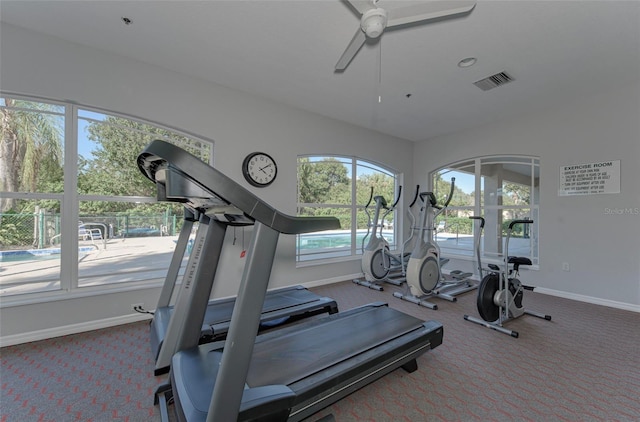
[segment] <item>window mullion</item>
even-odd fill
[[[61,204],[61,223],[62,227],[61,250],[61,268],[60,273],[62,290],[72,290],[78,288],[78,211],[79,207],[78,200],[77,184],[78,140],[77,107],[71,105],[66,107],[65,113],[64,170],[64,199]]]
[[[357,231],[358,227],[357,214],[358,209],[357,198],[357,160],[353,158],[351,163],[352,167],[351,175],[352,173],[351,188],[351,238],[351,255],[356,255],[358,250],[357,239]]]

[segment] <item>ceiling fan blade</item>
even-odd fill
[[[366,36],[362,30],[359,27],[354,36],[336,65],[335,68],[336,71],[342,71],[346,69],[346,68],[366,41]]]
[[[376,8],[372,0],[343,0],[350,4],[353,9],[354,9],[361,15],[368,11],[368,10]]]
[[[470,11],[476,6],[476,1],[440,0],[442,1],[430,1],[415,5],[387,10],[388,16],[387,27],[390,27],[433,19],[471,12]]]

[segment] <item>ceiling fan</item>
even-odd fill
[[[403,7],[385,9],[378,6],[379,0],[346,0],[361,16],[360,26],[335,67],[335,71],[344,71],[360,49],[367,39],[375,39],[381,36],[385,29],[413,23],[424,22],[439,18],[449,17],[469,12],[475,7],[476,1],[445,0],[418,2],[412,2],[408,5]]]

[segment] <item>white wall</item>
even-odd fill
[[[640,310],[640,212],[640,99],[640,82],[609,92],[586,95],[569,104],[551,106],[546,110],[448,136],[443,136],[416,144],[414,158],[414,177],[417,183],[427,184],[429,171],[463,159],[484,155],[503,154],[526,154],[540,157],[540,270],[522,273],[524,284],[538,286],[549,292],[569,297],[631,309]],[[564,165],[604,161],[621,159],[621,192],[617,194],[578,196],[558,196],[559,168]],[[472,268],[469,262],[458,261],[448,264],[449,268],[463,267]],[[606,209],[631,210],[622,214],[608,214]],[[570,263],[570,272],[562,271],[562,262]]]
[[[276,208],[288,214],[296,213],[296,155],[317,153],[354,155],[379,162],[406,173],[405,183],[411,186],[413,143],[394,138],[341,122],[292,108],[126,58],[49,37],[9,25],[1,24],[0,89],[10,92],[75,102],[127,114],[202,135],[215,141],[215,167],[247,187],[241,174],[241,163],[248,153],[258,150],[271,154],[279,164],[278,179],[269,188],[251,190]],[[107,295],[91,299],[83,298],[0,309],[2,337],[108,318],[115,320],[129,312],[129,303],[143,302],[153,308],[160,290],[152,288],[141,291]],[[295,237],[281,236],[270,287],[324,280],[338,280],[360,272],[359,260],[295,269]],[[215,296],[228,296],[236,293],[241,272],[240,245],[225,251],[222,258],[223,264],[213,292]]]
[[[278,209],[291,214],[295,213],[296,159],[297,154],[323,153],[350,154],[380,162],[405,172],[404,186],[426,185],[428,172],[443,165],[473,156],[499,154],[529,154],[541,157],[540,270],[527,272],[525,282],[569,297],[636,309],[640,306],[640,215],[605,215],[605,208],[640,209],[640,83],[608,93],[593,94],[571,104],[559,105],[537,113],[464,132],[415,144],[278,104],[132,60],[58,40],[2,23],[0,30],[0,90],[71,101],[128,114],[199,134],[215,140],[215,167],[244,185],[239,167],[245,155],[255,150],[263,150],[273,155],[279,165],[279,179],[269,188],[252,190]],[[0,312],[0,337],[14,339],[26,333],[35,333],[28,339],[34,339],[130,320],[129,304],[142,302],[153,308],[159,292],[158,287],[140,290],[13,307],[1,307]],[[560,165],[621,159],[622,179],[620,194],[577,197],[557,197],[558,173]],[[296,269],[294,257],[294,238],[282,236],[272,276],[271,287],[322,280],[338,280],[360,272],[359,261]],[[216,296],[234,295],[241,270],[238,245],[223,254],[224,264],[214,292]],[[470,262],[451,262],[449,268],[471,266]],[[571,272],[562,272],[561,262],[570,263]]]

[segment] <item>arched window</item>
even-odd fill
[[[368,219],[364,209],[373,187],[374,195],[383,195],[391,204],[395,198],[398,185],[398,174],[383,166],[354,157],[319,155],[298,157],[297,183],[298,187],[298,216],[317,216],[321,215],[334,216],[340,219],[341,230],[299,235],[297,241],[297,262],[321,259],[353,256],[361,253],[362,242],[367,232]],[[395,243],[397,227],[394,223],[395,215],[390,214],[385,223],[384,235],[393,247]]]
[[[181,206],[156,202],[155,186],[142,176],[136,165],[136,157],[151,140],[161,139],[177,144],[208,162],[212,160],[213,144],[185,133],[128,117],[62,102],[3,95],[0,99],[0,110],[2,121],[2,136],[0,147],[0,260],[2,264],[0,297],[29,293],[63,294],[81,289],[100,289],[164,278],[175,244],[172,240],[181,227],[183,212]]]
[[[497,262],[502,260],[507,229],[510,222],[516,219],[532,219],[535,223],[525,226],[521,225],[515,226],[509,248],[509,255],[529,257],[536,267],[539,263],[538,247],[539,183],[539,158],[524,156],[490,156],[465,160],[442,167],[431,174],[431,182],[435,193],[444,196],[449,192],[451,178],[455,176],[455,189],[453,198],[448,209],[438,219],[437,241],[444,255],[474,256],[473,225],[469,215],[482,216],[486,221],[481,243],[484,260]]]

